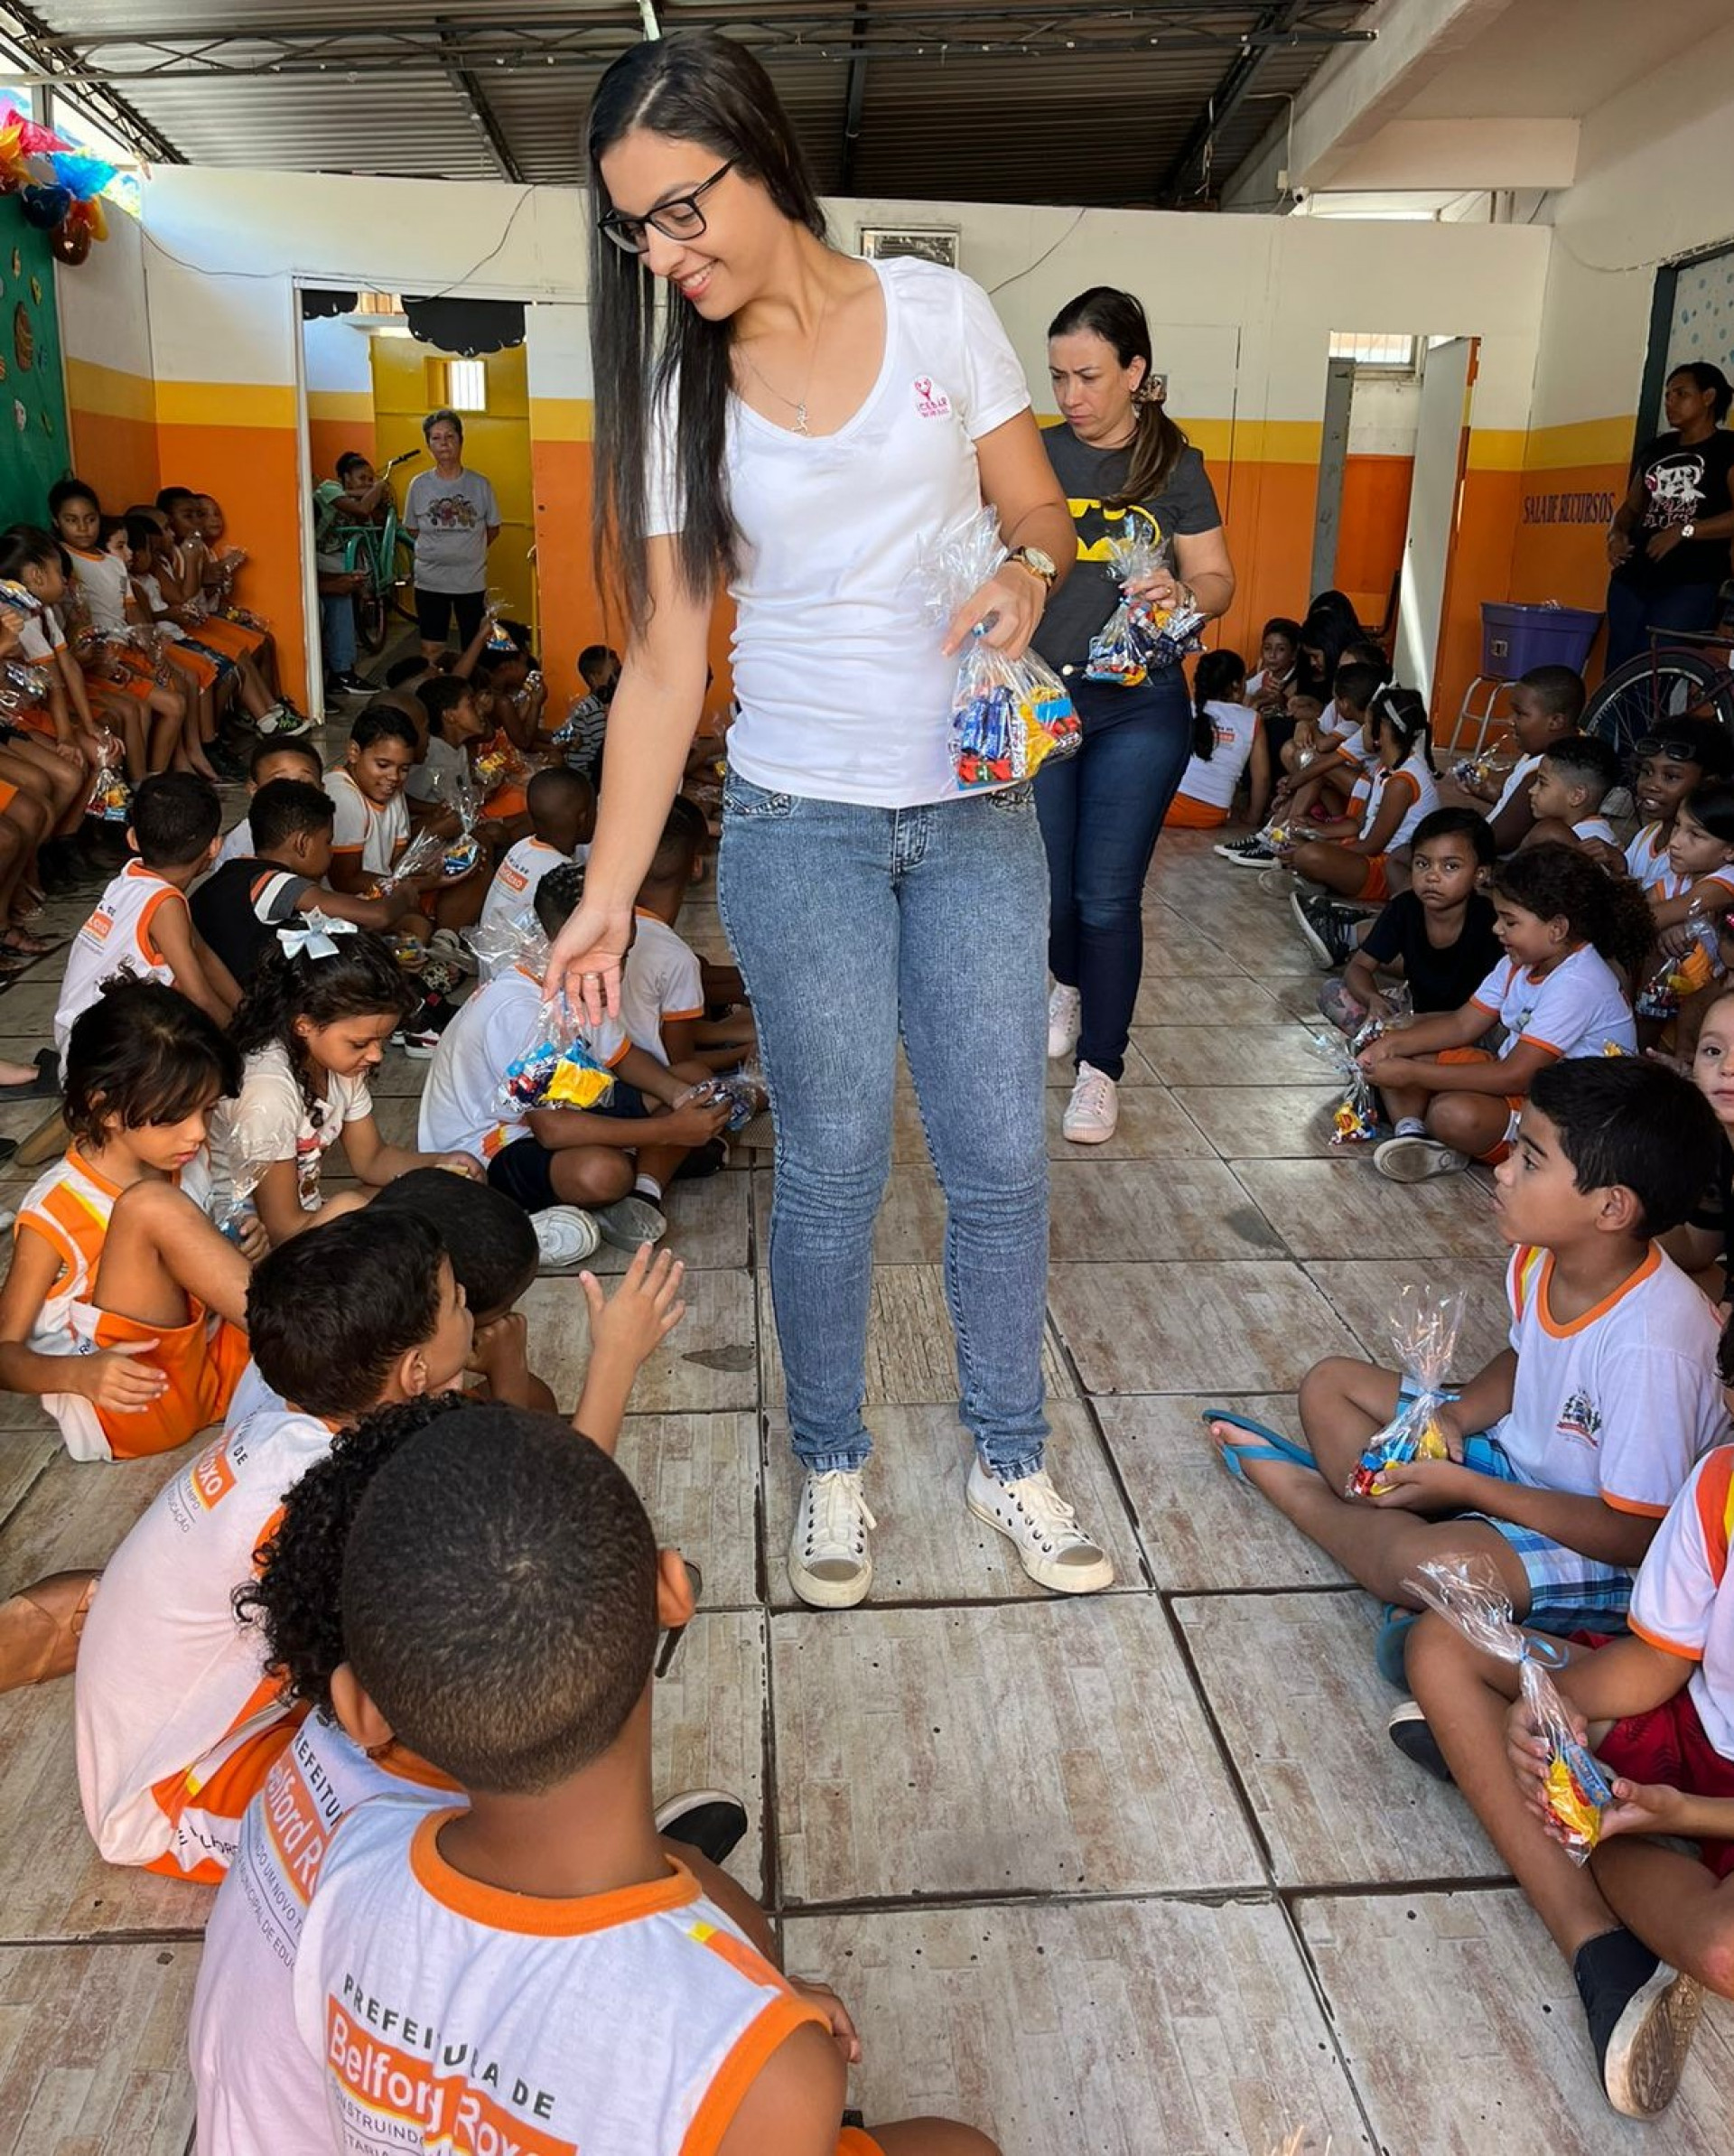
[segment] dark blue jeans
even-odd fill
[[[1084,744],[1073,758],[1044,767],[1036,781],[1036,801],[1049,863],[1050,899],[1049,964],[1055,981],[1080,991],[1082,1013],[1077,1057],[1116,1080],[1121,1077],[1142,966],[1142,892],[1159,832],[1191,752],[1192,712],[1184,674],[1179,667],[1164,671],[1135,690],[1072,678],[1067,682],[1084,723]]]
[[[1719,584],[1687,584],[1645,593],[1617,575],[1609,579],[1607,600],[1608,632],[1604,670],[1607,675],[1633,657],[1648,655],[1650,630],[1698,631],[1713,628],[1719,616]]]

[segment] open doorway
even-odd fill
[[[476,566],[454,582],[435,565],[435,574],[453,593],[443,627],[448,649],[459,645],[466,615],[456,603],[458,582],[487,595],[507,619],[527,624],[533,643],[537,625],[525,309],[505,302],[419,301],[384,292],[329,292],[307,289],[301,294],[309,486],[303,522],[311,579],[315,585],[327,705],[340,686],[379,684],[396,660],[420,650],[411,490],[424,530],[476,536]],[[461,472],[481,476],[491,491],[492,520],[479,517],[474,488],[440,485],[423,433],[423,421],[443,407],[461,423]],[[344,488],[367,506],[364,516],[332,503]],[[498,527],[484,550],[478,524]]]
[[[1312,589],[1342,589],[1392,655],[1398,677],[1434,704],[1441,633],[1448,609],[1450,572],[1462,501],[1462,481],[1477,350],[1476,339],[1388,331],[1332,332],[1328,360],[1326,411],[1315,517]]]

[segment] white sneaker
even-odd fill
[[[1375,1169],[1384,1178],[1404,1183],[1416,1183],[1440,1175],[1464,1171],[1468,1164],[1468,1156],[1429,1136],[1396,1136],[1379,1144],[1372,1154]]]
[[[1013,1545],[1026,1574],[1053,1592],[1079,1594],[1101,1591],[1112,1585],[1115,1575],[1112,1559],[1078,1528],[1074,1508],[1060,1497],[1045,1470],[1010,1482],[1002,1482],[984,1468],[978,1453],[974,1456],[966,1488],[966,1506],[973,1516],[996,1529]]]
[[[436,955],[439,960],[454,968],[461,975],[473,975],[479,972],[479,962],[454,930],[440,928],[429,938],[427,947],[430,953]]]
[[[1049,1003],[1047,1054],[1049,1059],[1063,1059],[1071,1056],[1076,1050],[1080,1026],[1081,1000],[1078,989],[1057,984],[1051,992]]]
[[[788,1552],[788,1571],[791,1587],[803,1601],[820,1608],[851,1608],[863,1601],[871,1587],[873,1569],[867,1531],[878,1525],[863,1497],[862,1470],[837,1470],[806,1473]]]
[[[1062,1118],[1062,1134],[1067,1141],[1081,1144],[1104,1143],[1114,1134],[1118,1120],[1117,1082],[1085,1061],[1078,1066],[1077,1079]]]

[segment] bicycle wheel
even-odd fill
[[[359,647],[369,656],[376,656],[384,647],[387,639],[387,611],[386,599],[377,585],[371,580],[356,599],[357,637]]]
[[[1588,701],[1582,722],[1583,731],[1607,742],[1622,758],[1628,756],[1638,740],[1684,716],[1710,717],[1734,733],[1734,679],[1727,669],[1688,649],[1664,649],[1653,656],[1640,655],[1624,663],[1608,677]]]
[[[413,621],[416,618],[414,593],[414,548],[411,541],[400,534],[395,542],[390,590],[390,602],[394,611],[404,620]]]

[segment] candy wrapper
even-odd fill
[[[1459,760],[1452,767],[1452,776],[1460,786],[1468,787],[1485,785],[1497,779],[1502,783],[1515,767],[1516,760],[1514,743],[1506,738],[1478,752],[1477,756]]]
[[[1483,1652],[1517,1666],[1522,1694],[1534,1723],[1548,1741],[1551,1754],[1543,1785],[1545,1803],[1560,1830],[1563,1845],[1576,1862],[1582,1863],[1599,1841],[1603,1812],[1613,1801],[1612,1784],[1598,1762],[1575,1738],[1572,1720],[1545,1666],[1561,1666],[1563,1658],[1559,1648],[1525,1632],[1515,1621],[1511,1601],[1491,1561],[1483,1556],[1458,1556],[1423,1563],[1406,1584]]]
[[[1356,1047],[1337,1032],[1310,1031],[1313,1050],[1344,1086],[1344,1095],[1332,1115],[1333,1132],[1330,1143],[1334,1145],[1366,1143],[1376,1140],[1381,1134],[1379,1106],[1375,1087],[1356,1060]]]
[[[98,731],[98,761],[84,814],[109,825],[126,826],[130,815],[132,789],[124,771],[124,744],[105,726]]]
[[[461,939],[477,958],[486,979],[517,965],[541,980],[545,975],[550,947],[532,908],[527,908],[503,919],[483,920],[461,931]]]
[[[1032,651],[1015,660],[985,644],[980,624],[958,659],[950,726],[951,758],[960,790],[974,791],[1031,778],[1048,756],[1072,754],[1081,741],[1081,728],[1068,695],[1058,677]],[[993,509],[985,508],[918,561],[917,573],[928,618],[942,627],[1008,558]]]
[[[1463,1292],[1440,1293],[1407,1285],[1399,1293],[1390,1323],[1390,1339],[1399,1366],[1414,1396],[1400,1401],[1397,1414],[1368,1443],[1347,1480],[1345,1496],[1363,1498],[1384,1494],[1384,1472],[1389,1466],[1416,1459],[1449,1458],[1449,1449],[1438,1423],[1438,1410],[1450,1397],[1447,1380],[1465,1316]]]
[[[382,896],[406,882],[430,875],[440,866],[447,843],[432,831],[424,829],[413,839],[389,872],[378,880],[371,895]]]
[[[735,1072],[719,1075],[695,1085],[679,1097],[675,1106],[728,1104],[730,1111],[726,1130],[732,1134],[743,1128],[769,1106],[769,1097],[761,1071],[750,1063]]]
[[[540,1006],[536,1036],[529,1047],[508,1065],[501,1081],[499,1097],[502,1106],[515,1112],[544,1107],[591,1108],[608,1099],[615,1084],[611,1073],[592,1055],[586,1031],[577,1023],[563,994]]]
[[[1147,600],[1126,593],[1089,646],[1086,678],[1134,687],[1143,683],[1151,673],[1172,667],[1188,654],[1201,648],[1198,634],[1206,617],[1195,609],[1154,610]],[[1104,550],[1111,574],[1123,590],[1127,584],[1151,576],[1168,566],[1168,548],[1158,527],[1151,524],[1148,531],[1138,531],[1107,541]]]
[[[1693,940],[1683,954],[1667,955],[1636,998],[1634,1006],[1637,1017],[1664,1022],[1677,1015],[1683,998],[1708,985],[1716,975],[1719,963],[1717,926],[1703,901],[1694,899],[1684,925],[1692,931]]]

